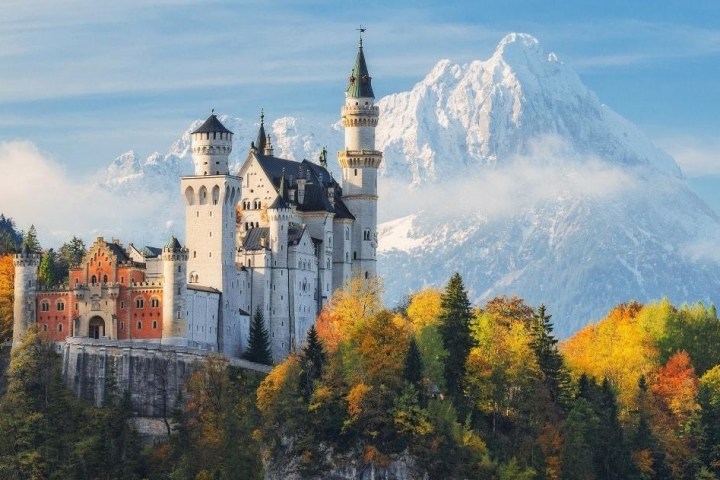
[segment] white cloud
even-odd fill
[[[438,214],[455,214],[459,211],[490,218],[509,215],[542,205],[544,202],[561,200],[567,198],[611,198],[634,189],[636,182],[632,169],[609,164],[593,156],[582,156],[570,151],[567,145],[554,136],[547,136],[535,142],[528,155],[520,156],[503,163],[497,167],[475,168],[466,176],[411,189],[404,183],[389,179],[381,179],[379,186],[381,201],[381,222],[422,211]]]
[[[655,140],[665,150],[672,155],[683,171],[687,176],[694,177],[709,175],[720,175],[720,140],[715,138],[681,137],[675,137],[673,138],[664,138]]]
[[[158,242],[173,231],[173,225],[163,225],[160,221],[157,231],[144,231],[139,225],[147,225],[147,218],[166,218],[167,208],[160,194],[148,193],[127,198],[119,198],[97,186],[89,177],[70,177],[62,166],[32,143],[27,141],[0,142],[0,171],[5,173],[0,177],[0,212],[14,219],[19,229],[27,230],[31,224],[35,224],[41,243],[46,247],[56,247],[75,235],[79,236],[87,242],[92,240],[94,236],[119,237],[126,243]]]

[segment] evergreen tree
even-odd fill
[[[551,321],[551,315],[547,315],[545,305],[541,304],[534,318],[532,326],[532,338],[531,345],[543,374],[545,383],[551,394],[554,401],[563,408],[569,406],[571,385],[570,377],[557,346],[558,340],[553,334],[553,325]]]
[[[41,253],[41,247],[37,238],[37,233],[33,224],[31,226],[27,233],[23,236],[22,247],[23,252],[27,247],[27,250],[33,253]]]
[[[463,384],[466,368],[466,362],[472,343],[470,333],[470,322],[472,318],[471,306],[460,275],[456,272],[450,280],[441,298],[441,310],[439,318],[439,330],[443,340],[444,346],[448,354],[445,363],[444,373],[448,394],[460,411],[464,410]]]
[[[58,282],[63,282],[67,280],[69,275],[69,269],[79,265],[86,253],[86,248],[84,243],[80,238],[73,236],[71,240],[63,244],[58,251],[55,258],[55,277]]]
[[[273,362],[270,347],[270,340],[268,331],[265,326],[264,319],[261,309],[258,307],[251,323],[249,331],[248,350],[243,354],[243,358],[250,361],[267,365],[272,365]]]
[[[0,214],[0,255],[2,255],[19,251],[22,241],[22,233],[16,230],[14,221],[10,218]]]
[[[56,278],[55,253],[52,248],[50,249],[42,255],[39,267],[38,278],[40,284],[47,286],[52,286],[56,284]]]
[[[314,323],[307,333],[307,340],[302,352],[301,363],[302,374],[300,376],[300,392],[305,399],[309,400],[314,390],[314,383],[321,378],[324,366],[327,360],[327,356],[320,340]]]
[[[403,379],[407,382],[411,384],[420,391],[422,390],[421,384],[423,376],[423,366],[421,354],[416,339],[411,337],[404,365],[403,374]]]

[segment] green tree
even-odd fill
[[[248,347],[246,351],[243,355],[243,358],[250,361],[267,365],[271,365],[273,361],[270,346],[270,340],[268,331],[265,326],[264,319],[261,309],[258,307],[251,323],[249,333]]]
[[[701,407],[700,416],[700,423],[702,434],[701,439],[702,443],[701,448],[704,463],[709,466],[715,475],[720,475],[720,365],[718,365],[708,371],[701,377],[699,386],[698,401]]]
[[[464,411],[463,384],[466,369],[465,364],[472,345],[470,331],[470,322],[472,318],[471,306],[461,276],[456,272],[451,278],[441,298],[441,309],[439,321],[439,329],[447,355],[444,372],[445,382],[448,393],[460,411]]]
[[[562,356],[557,348],[558,340],[553,334],[553,325],[551,321],[551,315],[547,315],[545,304],[541,304],[534,318],[531,330],[532,339],[531,344],[544,378],[544,382],[551,394],[554,401],[562,407],[566,407],[570,402],[571,386],[569,373],[565,367]]]
[[[84,243],[80,238],[73,236],[70,241],[64,243],[59,249],[56,256],[55,261],[56,270],[55,275],[58,282],[63,282],[67,280],[69,273],[69,269],[78,266],[81,262],[86,253],[86,247]]]
[[[14,221],[10,218],[0,214],[0,255],[16,253],[20,248],[22,241],[22,233],[16,229]]]
[[[41,253],[41,247],[39,242],[37,238],[37,233],[33,224],[31,226],[27,233],[23,235],[22,248],[23,251],[27,249],[29,252],[36,253]]]
[[[48,286],[53,286],[57,283],[56,278],[55,251],[51,248],[42,255],[39,267],[38,278],[41,285]]]
[[[419,390],[422,390],[423,368],[422,357],[416,339],[411,336],[409,343],[409,345],[405,359],[403,373],[403,379],[410,384]]]
[[[314,324],[308,331],[306,344],[303,349],[300,361],[302,372],[300,376],[300,391],[305,400],[308,402],[314,390],[315,382],[321,378],[324,366],[327,360],[327,355],[319,338]]]

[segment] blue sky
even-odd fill
[[[346,2],[320,1],[202,1],[178,0],[103,2],[84,0],[4,0],[0,22],[0,141],[27,140],[71,175],[85,175],[105,166],[120,153],[134,148],[142,157],[156,150],[165,151],[193,120],[206,116],[213,107],[216,111],[252,119],[263,107],[271,118],[290,115],[336,118],[347,74],[354,58],[358,24],[366,25],[366,49],[378,97],[412,87],[443,57],[458,62],[488,58],[503,35],[512,31],[532,33],[549,50],[573,67],[603,102],[638,125],[659,145],[674,155],[698,191],[720,212],[720,114],[720,2],[630,1],[387,1]]]

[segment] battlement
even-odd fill
[[[41,254],[29,252],[19,253],[13,256],[13,260],[14,266],[18,267],[31,266],[39,266],[41,258]]]
[[[338,160],[342,168],[360,168],[364,167],[379,168],[383,156],[382,152],[374,150],[345,150],[338,152]]]

